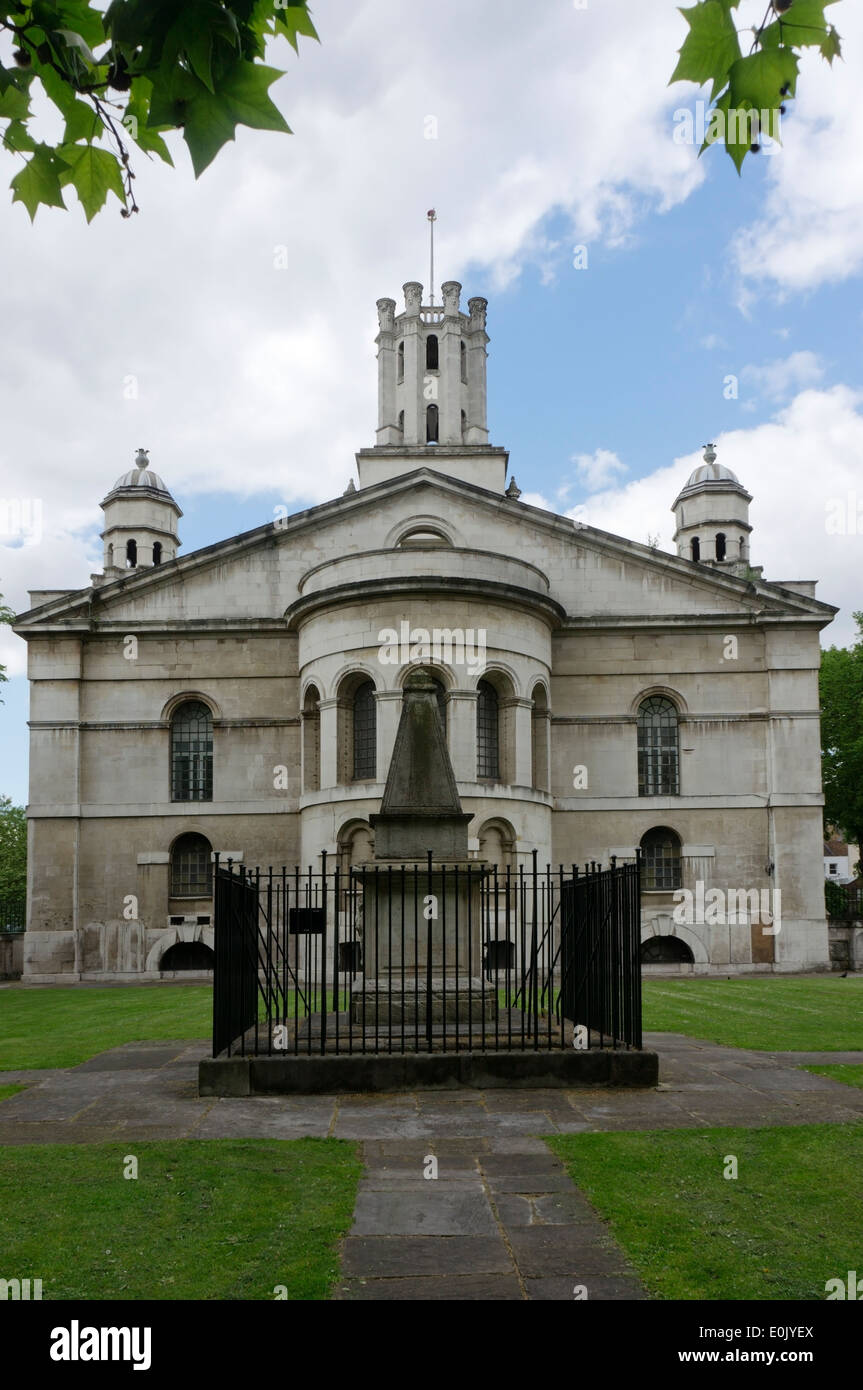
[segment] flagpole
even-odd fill
[[[430,209],[427,214],[430,228],[430,290],[429,305],[431,308],[434,304],[434,224],[436,220],[436,213],[434,209]]]

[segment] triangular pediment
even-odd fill
[[[18,618],[18,631],[58,628],[94,629],[120,621],[156,627],[167,625],[218,625],[249,617],[279,623],[312,583],[326,584],[330,565],[335,584],[338,562],[354,559],[370,588],[398,568],[418,578],[442,569],[441,556],[418,549],[396,552],[398,535],[418,517],[439,519],[453,549],[451,572],[469,578],[473,562],[478,583],[487,583],[498,559],[500,584],[512,590],[534,591],[574,620],[659,621],[724,613],[828,623],[836,609],[813,598],[757,579],[749,582],[423,467],[414,471],[282,518],[179,557],[154,569],[137,571],[110,582],[54,598]],[[468,557],[484,556],[483,565]]]

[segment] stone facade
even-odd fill
[[[315,865],[324,849],[348,866],[369,858],[407,677],[420,664],[439,681],[449,752],[468,825],[470,855],[501,865],[577,863],[633,855],[647,833],[662,828],[670,846],[642,896],[646,967],[729,971],[829,969],[828,933],[824,915],[818,690],[819,634],[836,610],[814,598],[814,583],[767,583],[749,564],[748,493],[710,451],[675,503],[679,555],[670,555],[522,503],[507,476],[508,454],[487,444],[485,397],[486,302],[474,298],[463,315],[455,282],[444,285],[444,308],[423,308],[421,286],[410,282],[401,316],[392,300],[379,300],[379,443],[357,454],[359,484],[339,498],[188,555],[177,554],[177,505],[143,453],[106,498],[106,567],[84,591],[34,593],[15,630],[28,641],[32,688],[28,921],[23,972],[28,979],[155,978],[212,941],[212,900],[194,869],[178,871],[178,840],[254,865]],[[749,909],[730,923],[697,909],[716,890],[746,893]],[[184,751],[177,723],[202,706],[213,753]],[[638,713],[652,696],[668,718],[651,754]],[[753,907],[781,892],[781,927]],[[683,917],[675,883],[692,894],[694,921]],[[700,561],[689,557],[700,532]]]

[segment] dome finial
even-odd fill
[[[143,470],[149,467],[148,450],[142,448],[138,448],[135,460],[135,463],[138,468]]]
[[[716,460],[717,455],[714,443],[709,443],[704,446],[704,452],[703,457],[706,464],[713,464]]]

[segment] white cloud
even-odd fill
[[[740,231],[733,248],[740,277],[755,290],[760,284],[786,293],[844,280],[863,268],[863,181],[860,176],[860,152],[863,147],[863,105],[860,101],[863,6],[845,2],[826,12],[842,35],[844,59],[829,66],[814,49],[807,49],[801,63],[797,100],[789,105],[782,132],[783,147],[767,160],[767,197],[755,221]]]
[[[822,380],[825,371],[816,353],[804,350],[762,365],[747,365],[741,372],[742,379],[751,389],[752,393],[771,402],[778,402],[805,387],[817,384]]]
[[[840,384],[829,389],[804,389],[768,423],[719,435],[716,445],[720,461],[732,469],[754,497],[750,511],[752,564],[763,566],[766,580],[818,580],[817,597],[842,609],[823,636],[825,644],[846,645],[855,635],[852,613],[862,607],[860,583],[863,562],[863,394]],[[650,534],[659,534],[661,548],[673,552],[674,521],[669,509],[690,473],[702,460],[695,452],[647,476],[598,494],[567,514],[604,530],[645,543]],[[827,522],[843,501],[847,512],[857,508],[859,519],[843,534],[830,534]]]
[[[628,470],[615,453],[605,449],[599,448],[592,454],[579,454],[572,456],[571,461],[575,466],[578,479],[591,494],[615,482],[615,476],[625,474]]]

